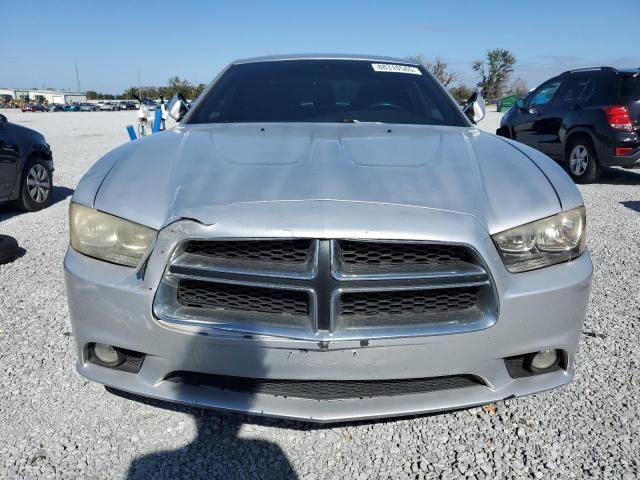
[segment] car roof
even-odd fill
[[[278,55],[262,56],[236,60],[230,63],[236,65],[241,64],[280,61],[303,60],[355,60],[381,62],[388,62],[412,65],[418,65],[420,64],[412,60],[398,58],[385,56],[366,55],[358,54],[286,54],[282,55]]]
[[[601,66],[599,67],[589,67],[576,69],[563,72],[563,75],[568,74],[584,72],[595,71],[603,71],[620,73],[627,74],[634,74],[640,72],[640,67],[634,68],[618,68],[606,66]]]

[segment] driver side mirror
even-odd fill
[[[4,126],[7,122],[7,117],[1,114],[0,115],[0,128]]]
[[[171,117],[179,123],[189,110],[189,106],[185,98],[182,94],[178,92],[174,96],[170,102],[168,108],[168,112]]]
[[[515,104],[516,108],[522,110],[525,108],[525,104],[524,99],[521,98],[517,100]]]
[[[484,118],[486,109],[485,102],[480,93],[477,89],[466,102],[462,109],[465,114],[475,125]]]

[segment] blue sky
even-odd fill
[[[29,1],[28,6],[15,2],[2,23],[2,54],[0,58],[0,87],[37,87],[76,88],[74,60],[78,61],[81,88],[116,93],[136,84],[138,67],[143,85],[164,85],[170,76],[177,75],[195,83],[208,83],[222,67],[235,58],[278,53],[366,53],[404,57],[417,54],[445,59],[465,83],[471,84],[476,80],[469,64],[485,54],[486,50],[498,47],[510,49],[518,59],[513,77],[522,77],[532,87],[549,77],[566,69],[593,65],[640,66],[640,53],[637,26],[640,22],[640,0],[585,1],[539,0],[535,2],[494,1],[456,1],[440,2],[416,1],[260,1],[123,1],[119,0],[92,2],[71,0],[57,2]]]

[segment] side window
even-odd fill
[[[546,104],[550,102],[562,84],[561,80],[557,79],[544,84],[540,87],[534,92],[530,101],[529,106],[538,106]]]
[[[584,100],[590,97],[594,90],[594,83],[591,77],[581,75],[583,76],[577,76],[571,77],[565,84],[565,85],[558,95],[558,101],[564,102],[571,101]]]

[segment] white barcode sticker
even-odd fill
[[[404,73],[409,74],[422,75],[420,70],[416,67],[403,65],[393,64],[387,64],[373,63],[372,66],[374,71],[381,72]]]

